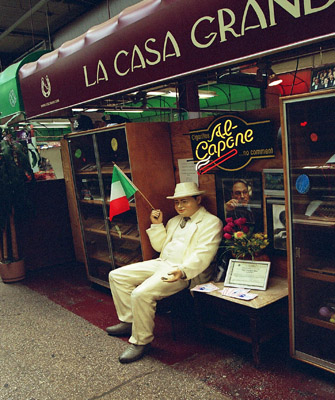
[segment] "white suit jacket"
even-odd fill
[[[186,247],[181,265],[178,266],[185,274],[188,280],[192,280],[190,287],[206,282],[211,279],[212,271],[209,266],[216,254],[222,238],[222,223],[220,219],[207,211],[202,205],[195,218],[191,219],[190,226],[185,233],[185,247]],[[183,217],[178,215],[168,221],[166,228],[162,223],[146,231],[149,237],[151,244],[155,251],[161,253],[168,242],[170,242],[175,231]]]

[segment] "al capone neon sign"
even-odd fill
[[[234,116],[225,116],[214,120],[206,129],[190,131],[190,137],[193,155],[193,160],[198,163],[198,173],[201,174],[208,172],[216,167],[223,170],[230,171],[235,171],[245,168],[253,159],[264,158],[271,158],[275,157],[274,148],[274,138],[272,132],[272,125],[270,121],[253,122],[249,123],[238,117]]]

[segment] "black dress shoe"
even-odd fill
[[[106,329],[106,333],[107,331],[108,335],[115,336],[124,336],[131,335],[132,329],[132,325],[133,324],[129,323],[122,322],[118,324],[110,327],[107,327]]]
[[[149,344],[143,345],[139,345],[131,344],[119,357],[120,364],[121,363],[130,363],[140,359],[141,358],[149,351],[150,347],[150,342]]]

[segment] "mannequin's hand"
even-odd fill
[[[158,224],[163,222],[163,212],[162,214],[161,210],[157,209],[158,210],[152,210],[150,216],[150,220],[152,224]]]
[[[170,275],[169,276],[167,279],[164,277],[161,279],[165,282],[172,283],[170,282],[175,282],[182,278],[183,275],[181,270],[179,269],[175,269],[171,271],[166,275]]]

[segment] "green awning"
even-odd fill
[[[19,112],[24,112],[24,107],[22,98],[21,94],[20,85],[18,74],[19,70],[24,64],[38,60],[41,56],[48,51],[43,50],[32,53],[28,55],[20,61],[6,68],[0,75],[0,119],[2,119],[13,115]]]

